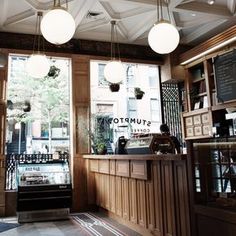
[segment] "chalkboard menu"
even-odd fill
[[[217,56],[214,61],[215,74],[216,80],[216,87],[217,97],[219,102],[224,102],[236,99],[236,50],[234,50],[230,52],[223,55]]]

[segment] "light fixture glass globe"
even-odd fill
[[[106,79],[108,81],[112,83],[118,83],[125,79],[125,70],[121,62],[121,61],[116,60],[112,60],[105,66],[104,71],[104,76]]]
[[[43,18],[41,22],[41,30],[42,34],[46,40],[53,44],[59,45],[67,42],[73,37],[75,30],[75,22],[73,18],[65,9],[61,8],[55,8],[47,13]]]
[[[160,54],[167,54],[175,50],[179,43],[180,38],[179,33],[175,26],[170,23],[171,22],[165,21],[160,21],[153,26],[148,35],[148,42],[153,51],[154,51]]]
[[[41,54],[32,54],[28,60],[28,61],[26,65],[26,70],[28,74],[32,77],[37,78],[42,78],[46,76],[48,74],[50,67],[48,60],[45,55]]]

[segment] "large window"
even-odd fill
[[[109,88],[109,84],[104,84],[104,67],[107,62],[103,61],[91,61],[90,66],[91,69],[90,74],[90,82],[91,88],[90,92],[91,98],[91,121],[93,129],[99,130],[99,127],[95,127],[94,123],[98,125],[95,121],[103,117],[103,128],[106,127],[107,134],[103,134],[107,141],[114,151],[115,144],[119,137],[124,136],[128,138],[137,133],[158,133],[161,122],[160,90],[159,71],[158,66],[144,64],[130,63],[123,63],[126,73],[126,78],[121,83],[119,92],[111,92]],[[145,93],[142,99],[136,99],[134,91],[137,86]]]
[[[7,96],[7,117],[6,154],[16,153],[21,154],[21,153],[30,154],[64,152],[69,152],[70,122],[69,124],[70,112],[70,95],[69,91],[70,79],[70,60],[63,58],[50,58],[51,69],[49,74],[43,78],[33,78],[28,75],[25,70],[28,58],[27,56],[21,55],[10,55],[9,60]],[[59,72],[59,74],[53,74],[53,72]]]

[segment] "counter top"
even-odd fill
[[[88,159],[92,159],[111,160],[149,160],[153,161],[158,160],[185,160],[187,156],[186,154],[144,154],[120,155],[116,154],[112,155],[102,155],[86,154],[88,155],[83,155],[83,158]]]

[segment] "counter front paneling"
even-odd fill
[[[88,198],[95,200],[89,203],[96,205],[105,210],[108,214],[145,235],[170,236],[190,236],[189,206],[188,185],[186,165],[186,155],[161,154],[159,155],[83,155],[87,163],[87,168]]]

